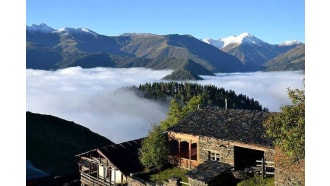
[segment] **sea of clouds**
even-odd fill
[[[142,68],[128,68],[124,69],[116,68],[97,68],[85,69],[78,67],[74,67],[53,71],[26,69],[26,110],[31,112],[51,115],[80,124],[99,134],[104,136],[117,143],[146,136],[152,124],[158,123],[166,118],[166,114],[168,110],[168,106],[151,100],[137,97],[133,92],[121,89],[119,88],[135,85],[143,84],[147,82],[156,82],[173,71],[171,70],[162,70],[158,71]],[[291,103],[287,93],[287,88],[293,88],[304,89],[304,78],[305,76],[303,71],[292,71],[290,72],[265,72],[243,73],[225,73],[214,76],[202,76],[204,80],[194,82],[202,84],[212,84],[229,90],[234,90],[236,94],[244,94],[258,101],[263,106],[274,112],[280,111],[280,106]]]

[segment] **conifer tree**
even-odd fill
[[[178,102],[174,99],[171,101],[169,109],[168,116],[165,120],[160,123],[161,127],[164,131],[168,128],[177,124],[180,119],[182,119],[191,113],[197,110],[198,108],[202,103],[202,96],[198,95],[200,96],[195,96],[190,99],[186,104],[185,106],[181,107]]]
[[[167,114],[167,118],[163,121],[160,124],[161,128],[165,131],[166,129],[174,124],[176,124],[181,118],[182,120],[182,108],[179,104],[175,99],[172,99],[170,103],[169,110]]]

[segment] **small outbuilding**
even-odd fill
[[[229,185],[235,185],[234,181],[234,177],[231,171],[232,166],[228,164],[215,161],[208,160],[203,163],[199,164],[196,168],[191,170],[186,174],[190,185],[207,186]]]

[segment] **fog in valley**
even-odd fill
[[[211,84],[216,86],[225,88],[227,90],[234,90],[236,94],[243,94],[248,96],[258,101],[263,107],[267,107],[271,112],[279,112],[282,105],[286,105],[291,103],[291,102],[288,96],[288,88],[294,89],[296,88],[300,89],[304,89],[304,71],[285,71],[281,72],[263,72],[241,73],[227,73],[217,74],[217,76],[201,76],[204,80],[199,83],[204,84]]]
[[[142,84],[149,82],[161,81],[161,78],[171,73],[173,70],[164,70],[158,71],[142,68],[130,68],[126,69],[112,68],[99,68],[83,69],[79,67],[73,67],[55,71],[34,70],[30,69],[26,69],[26,110],[36,113],[51,115],[80,124],[99,134],[104,136],[116,143],[139,138],[146,136],[152,123],[158,123],[166,118],[166,114],[168,109],[168,105],[163,105],[157,102],[135,96],[134,93],[120,88],[123,87]],[[258,101],[263,107],[267,107],[270,111],[275,112],[280,111],[280,106],[291,103],[287,93],[287,88],[295,88],[304,89],[304,71],[295,71],[293,72],[265,72],[243,73],[233,73],[217,74],[217,76],[201,76],[206,80],[198,81],[193,81],[202,84],[212,84],[227,90],[234,90],[236,94],[244,94]]]

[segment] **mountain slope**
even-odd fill
[[[189,60],[193,61],[201,67],[201,71],[207,70],[211,72],[239,72],[250,71],[255,68],[241,63],[237,58],[199,40],[189,35],[179,35],[175,34],[167,35],[143,34],[125,34],[118,36],[108,36],[100,35],[90,30],[83,28],[63,28],[56,30],[44,24],[40,25],[27,26],[26,34],[27,44],[27,68],[52,70],[74,66],[82,66],[88,68],[100,66],[105,67],[144,67],[156,69],[180,69],[183,63]],[[200,74],[199,69],[192,72],[195,76]]]
[[[299,45],[285,53],[274,58],[264,63],[265,68],[266,66],[266,71],[276,71],[295,70],[305,70],[305,44],[299,44]]]
[[[133,54],[138,57],[155,58],[163,57],[167,57],[181,59],[190,59],[201,65],[210,71],[215,72],[225,72],[246,71],[250,71],[249,67],[243,65],[234,57],[223,52],[219,52],[216,48],[212,47],[189,35],[183,35],[173,34],[164,36],[151,34],[132,34],[130,43],[122,48],[123,51]]]
[[[114,143],[106,138],[95,133],[84,127],[74,123],[74,122],[64,120],[60,118],[49,115],[38,114],[30,112],[26,112],[26,159],[31,161],[37,167],[53,175],[62,175],[76,173],[77,171],[77,160],[74,155],[99,147]]]
[[[263,70],[264,68],[263,64],[272,59],[287,52],[292,49],[296,47],[299,43],[298,41],[287,41],[283,44],[273,45],[263,41],[259,39],[251,34],[247,33],[243,33],[237,36],[230,36],[217,40],[212,39],[208,38],[203,40],[205,42],[214,46],[223,51],[236,57],[244,64],[249,65],[254,67],[254,70]]]

